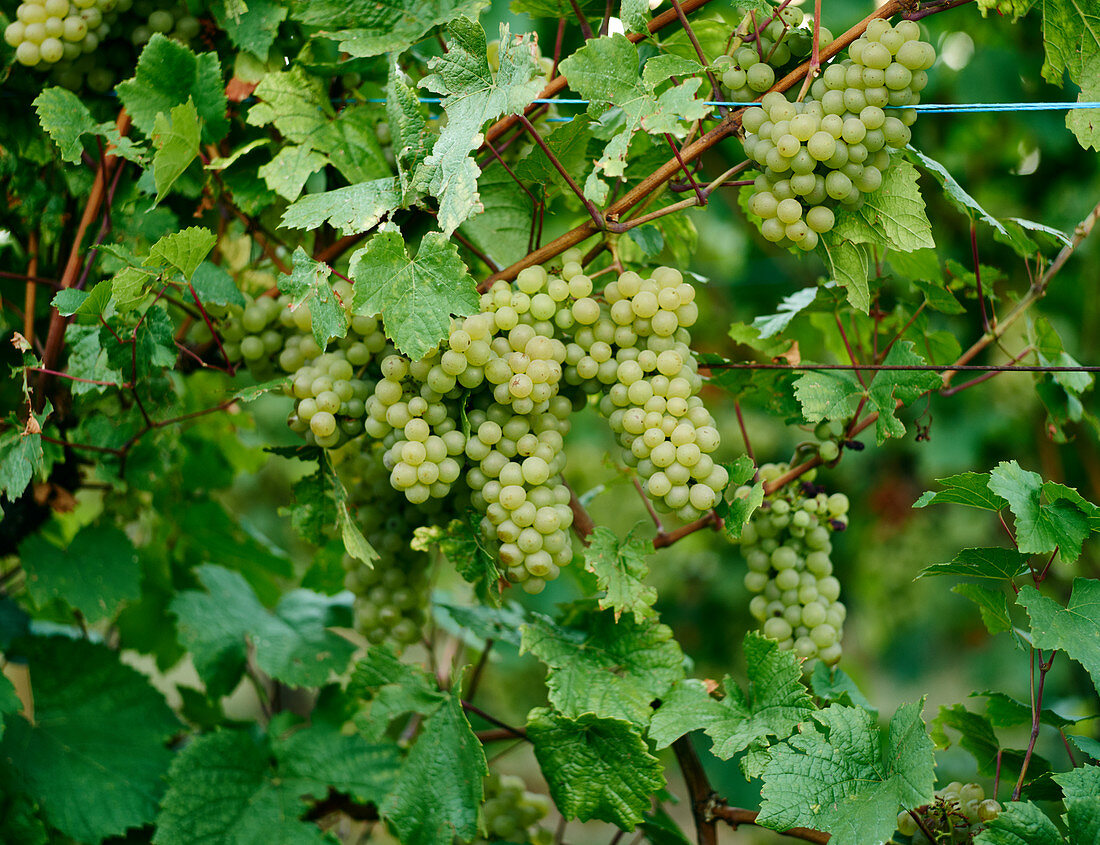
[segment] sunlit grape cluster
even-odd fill
[[[485,797],[479,820],[479,835],[474,841],[474,845],[491,842],[531,843],[531,845],[548,845],[552,840],[551,833],[537,824],[548,815],[552,804],[546,795],[527,791],[524,782],[519,777],[492,772],[484,780]]]
[[[776,69],[782,68],[796,58],[808,56],[812,49],[813,20],[793,6],[786,6],[760,29],[754,30],[752,18],[746,17],[740,28],[749,32],[746,36],[736,39],[731,44],[732,54],[718,57],[714,64],[732,102],[750,102],[773,86],[777,77]],[[825,27],[819,27],[819,49],[827,46],[833,39],[832,34]]]
[[[847,526],[849,503],[844,493],[827,495],[808,481],[798,485],[789,485],[767,498],[743,528],[740,543],[748,569],[744,579],[745,586],[754,596],[750,603],[750,611],[765,636],[778,642],[783,650],[792,649],[802,659],[818,658],[830,666],[839,661],[842,652],[840,641],[847,608],[839,601],[840,583],[833,574],[831,534]],[[759,476],[765,482],[779,478],[789,467],[785,464],[765,464],[760,467]],[[750,488],[742,486],[734,496],[746,496]]]
[[[993,798],[986,798],[984,789],[980,784],[953,782],[936,792],[933,802],[910,811],[904,811],[898,815],[897,829],[900,834],[910,837],[909,842],[913,845],[960,845],[973,842],[975,836],[985,829],[985,824],[998,817],[1003,807]]]
[[[921,40],[918,24],[901,20],[895,28],[878,18],[868,25],[865,35],[849,46],[849,59],[830,65],[810,89],[811,99],[793,103],[777,91],[765,95],[760,106],[748,109],[743,116],[745,153],[763,169],[751,191],[749,210],[761,219],[760,232],[768,241],[809,251],[817,245],[820,236],[834,228],[836,207],[858,209],[867,194],[877,191],[890,164],[890,150],[906,146],[917,112],[907,107],[916,104],[928,80],[926,70],[936,61],[933,46]]]

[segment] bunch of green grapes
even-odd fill
[[[741,24],[741,30],[750,30],[748,35],[731,42],[732,54],[718,57],[714,64],[716,70],[720,72],[722,84],[733,102],[750,102],[773,86],[777,77],[777,71],[796,59],[809,55],[812,49],[813,19],[807,18],[801,10],[792,6],[787,6],[778,12],[777,16],[760,29],[752,31],[752,20],[747,17]],[[834,39],[827,28],[819,27],[819,47],[824,48]]]
[[[1013,23],[1028,13],[1035,6],[1035,0],[978,0],[977,4],[984,18],[990,10],[1002,15],[1010,15]]]
[[[743,528],[740,543],[748,569],[744,581],[746,588],[755,595],[750,603],[750,612],[759,623],[763,634],[806,660],[817,658],[830,665],[839,661],[842,652],[840,642],[847,608],[839,601],[840,584],[833,574],[831,533],[847,527],[848,498],[842,493],[827,495],[808,481],[795,488],[789,486],[768,497]],[[760,467],[759,477],[766,482],[779,477],[789,468],[787,464],[765,464]],[[750,488],[742,487],[734,495],[746,496]]]
[[[748,109],[743,116],[745,154],[763,168],[752,188],[749,209],[762,220],[760,230],[764,238],[781,246],[812,250],[822,235],[834,228],[836,207],[858,208],[866,195],[878,189],[891,160],[890,150],[906,146],[917,111],[907,107],[916,104],[928,80],[926,70],[935,62],[935,49],[921,39],[918,24],[902,20],[895,28],[879,18],[868,25],[865,35],[849,47],[849,59],[830,65],[811,88],[811,100],[794,103],[775,91],[764,96],[760,106]]]
[[[484,783],[485,797],[481,812],[479,836],[474,841],[475,845],[492,842],[531,843],[535,845],[548,845],[552,838],[551,833],[537,824],[548,815],[551,805],[548,796],[527,791],[524,782],[519,777],[494,773],[488,775]]]
[[[107,36],[110,22],[105,17],[129,8],[131,0],[39,0],[25,0],[16,9],[16,19],[6,27],[4,35],[6,42],[16,50],[16,61],[25,66],[49,71],[63,61],[72,62],[84,54],[92,54]]]
[[[933,803],[898,814],[897,826],[898,832],[910,838],[912,845],[961,845],[973,842],[974,836],[983,830],[986,823],[998,817],[1003,807],[993,798],[986,798],[984,789],[980,784],[953,782],[936,792]]]
[[[383,464],[383,447],[377,442],[363,449],[363,444],[352,443],[332,453],[338,473],[348,492],[349,503],[354,507],[365,538],[380,556],[369,565],[347,555],[343,559],[346,588],[355,595],[353,608],[356,628],[370,643],[392,642],[399,646],[409,645],[422,639],[429,604],[430,558],[427,552],[415,549],[410,545],[416,528],[433,521],[446,521],[448,514],[441,507],[432,509],[394,502],[388,473]]]
[[[199,35],[201,28],[199,20],[189,13],[184,5],[174,0],[132,0],[134,14],[145,21],[133,27],[129,35],[134,46],[141,46],[148,42],[154,34],[160,33],[185,44],[190,42]]]

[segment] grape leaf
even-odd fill
[[[1064,651],[1088,671],[1100,691],[1100,581],[1079,577],[1074,579],[1071,595],[1067,606],[1063,608],[1059,603],[1040,594],[1036,588],[1030,585],[1022,586],[1016,602],[1026,608],[1031,619],[1033,644],[1038,648],[1056,648]]]
[[[930,734],[937,747],[944,749],[949,748],[952,743],[947,733],[947,727],[959,732],[958,745],[974,757],[979,773],[989,777],[994,777],[999,764],[1002,769],[1020,769],[1024,756],[1022,752],[1005,748],[999,739],[988,716],[970,711],[962,704],[941,706],[932,724]],[[1037,755],[1033,755],[1029,769],[1029,782],[1049,770],[1049,764]]]
[[[444,703],[428,718],[401,769],[394,787],[382,808],[382,814],[393,827],[401,842],[410,845],[450,845],[455,840],[472,841],[477,833],[478,808],[483,798],[483,778],[488,771],[482,746],[473,732],[456,696],[448,695]]]
[[[474,586],[478,598],[484,603],[493,607],[499,607],[502,602],[499,581],[503,574],[495,554],[486,549],[478,524],[480,519],[472,510],[463,518],[451,520],[445,528],[421,528],[416,531],[413,547],[427,551],[433,544],[455,568],[461,577]],[[518,630],[514,634],[517,646],[519,642]]]
[[[97,135],[115,147],[111,153],[140,164],[145,164],[145,150],[143,146],[120,134],[114,122],[96,123],[88,109],[72,91],[59,87],[44,88],[34,102],[40,124],[59,147],[63,161],[73,164],[79,164],[83,150],[82,139],[84,135]]]
[[[7,715],[20,713],[23,708],[22,702],[18,695],[12,682],[5,674],[0,673],[0,740],[2,740],[4,732],[4,719]]]
[[[368,739],[382,738],[393,720],[410,712],[430,717],[443,703],[448,695],[440,691],[434,678],[419,667],[402,663],[388,646],[372,646],[366,656],[356,664],[347,688],[350,696],[368,701],[370,706],[355,718],[356,724]]]
[[[404,74],[397,62],[391,62],[386,89],[386,112],[401,198],[406,198],[410,191],[413,176],[428,154],[432,143],[433,133],[429,131],[423,110],[415,91],[405,83]]]
[[[459,17],[448,24],[448,50],[443,56],[431,59],[428,65],[431,72],[420,81],[419,86],[442,96],[442,105],[448,119],[432,149],[415,174],[414,187],[426,190],[439,200],[437,223],[447,237],[470,215],[482,211],[477,190],[478,167],[470,155],[482,142],[481,129],[484,124],[505,114],[521,113],[540,92],[543,82],[536,58],[533,35],[512,38],[506,23],[500,26],[499,70],[494,77],[488,63],[485,32],[479,24],[466,17]]]
[[[73,288],[62,289],[55,295],[51,303],[62,316],[91,316],[98,317],[104,314],[112,301],[113,284],[111,280],[103,280],[95,285],[90,291],[80,290]]]
[[[777,831],[801,825],[830,833],[832,845],[860,845],[889,839],[895,828],[897,812],[904,807],[918,806],[931,799],[934,785],[934,751],[920,716],[921,702],[899,706],[885,733],[876,727],[874,717],[865,710],[834,704],[812,715],[823,731],[806,730],[769,749],[763,777],[762,803],[757,823]]]
[[[917,170],[907,161],[897,157],[884,172],[881,187],[867,196],[858,210],[838,212],[834,231],[840,236],[852,241],[877,245],[904,252],[935,246],[925,208],[917,183]]]
[[[1100,93],[1100,12],[1094,4],[1080,0],[1042,0],[1043,34],[1046,57],[1042,70],[1043,77],[1052,84],[1061,85],[1066,74],[1081,88],[1080,101],[1096,101]],[[1077,137],[1082,146],[1100,149],[1100,124],[1097,119],[1100,110],[1090,109],[1078,114],[1071,110],[1067,116],[1067,126]]]
[[[431,231],[422,238],[416,259],[409,259],[401,233],[392,231],[381,231],[351,257],[349,273],[355,284],[354,313],[372,315],[381,313],[386,332],[399,350],[415,360],[421,358],[448,335],[451,315],[464,316],[477,312],[479,301],[475,284],[458,254],[457,245],[441,233]]]
[[[652,606],[658,596],[656,588],[644,583],[649,570],[644,558],[652,551],[651,544],[642,538],[633,537],[632,531],[620,542],[614,532],[599,525],[590,539],[589,545],[585,552],[585,570],[596,574],[598,587],[606,592],[599,602],[600,609],[614,608],[615,620],[625,611],[633,614],[635,622],[640,623],[643,619],[656,616]]]
[[[576,818],[582,821],[597,819],[609,822],[629,831],[642,821],[651,804],[651,796],[665,784],[660,762],[649,751],[636,725],[618,719],[602,718],[589,712],[570,718],[544,708],[537,708],[528,715],[527,732],[556,806],[566,818]]]
[[[296,63],[288,71],[266,74],[253,93],[258,102],[251,107],[247,116],[248,124],[254,126],[273,125],[288,142],[311,148],[323,149],[326,145],[324,139],[335,112],[325,90],[324,83],[320,78],[309,74]]]
[[[570,121],[559,125],[544,138],[547,145],[566,172],[573,174],[581,171],[587,159],[587,149],[592,137],[591,122],[587,116],[579,115]],[[563,191],[570,190],[567,182],[540,146],[535,145],[515,168],[516,175],[521,179],[545,186],[556,185]]]
[[[732,492],[732,496],[723,495],[714,510],[722,520],[726,536],[734,540],[740,539],[743,528],[751,516],[762,504],[764,495],[762,479],[754,479],[756,468],[751,458],[744,454],[735,461],[724,465],[730,475],[726,491]],[[741,486],[748,486],[748,492],[742,496],[737,494]]]
[[[903,437],[906,431],[905,427],[896,416],[895,411],[897,403],[907,406],[927,392],[942,386],[942,378],[937,372],[916,370],[881,370],[876,373],[868,388],[868,397],[872,406],[878,413],[876,424],[876,441],[881,446],[889,437]],[[909,340],[902,340],[895,343],[883,362],[883,366],[920,366],[928,363],[915,350],[914,343]]]
[[[589,101],[588,115],[595,120],[612,107],[621,109],[624,117],[622,128],[610,139],[587,182],[584,190],[586,198],[601,204],[606,201],[608,186],[601,176],[616,178],[623,175],[631,139],[639,129],[654,133],[665,133],[677,130],[683,121],[697,120],[707,116],[711,109],[694,96],[703,81],[701,77],[690,78],[657,95],[656,84],[667,82],[668,76],[661,79],[647,78],[639,74],[639,49],[622,34],[588,39],[582,48],[560,63],[560,70],[567,78],[570,88]]]
[[[835,702],[857,706],[871,713],[877,717],[878,711],[863,694],[850,676],[837,666],[829,667],[819,660],[814,667],[810,681],[814,695],[828,702]]]
[[[220,28],[224,30],[232,43],[239,49],[246,51],[263,61],[267,60],[269,51],[276,38],[279,25],[287,17],[287,9],[275,0],[247,0],[247,12],[233,15],[228,7],[233,0],[220,0],[213,5],[212,10]]]
[[[1100,761],[1100,741],[1089,737],[1077,735],[1069,734],[1067,738],[1083,753],[1094,760]]]
[[[750,325],[759,330],[759,338],[765,339],[773,336],[785,330],[795,316],[808,307],[815,301],[819,289],[815,287],[806,287],[799,291],[784,297],[777,307],[777,314],[757,316]]]
[[[998,590],[975,584],[964,583],[953,586],[952,591],[972,601],[978,608],[983,622],[989,633],[994,634],[1011,631],[1013,627],[1008,611],[1007,598],[1003,590]]]
[[[228,131],[227,106],[218,58],[214,53],[203,53],[197,56],[183,45],[156,32],[143,49],[133,78],[118,84],[116,91],[136,127],[148,136],[154,132],[156,116],[192,99],[202,123],[202,143],[217,144]]]
[[[371,0],[294,0],[292,18],[308,25],[323,27],[322,34],[339,42],[339,49],[357,57],[369,57],[391,52],[397,55],[422,38],[433,28],[463,15],[474,17],[488,4],[488,0],[401,0],[388,4],[379,4]]]
[[[1052,777],[1063,789],[1064,803],[1067,811],[1064,817],[1072,845],[1093,845],[1100,840],[1100,766],[1084,765]]]
[[[168,775],[168,788],[157,822],[156,845],[183,845],[200,841],[215,841],[235,845],[274,840],[287,845],[319,845],[329,841],[315,825],[300,820],[310,808],[305,798],[324,799],[330,788],[352,795],[357,801],[380,803],[394,783],[399,759],[395,745],[369,745],[361,737],[344,735],[331,728],[317,725],[297,730],[284,738],[258,739],[245,731],[224,729],[195,739],[176,756]]]
[[[717,700],[711,696],[708,686],[704,681],[688,678],[677,682],[666,695],[662,696],[660,706],[654,711],[648,730],[648,737],[656,749],[665,748],[681,737],[694,731],[705,728],[726,718],[727,712]]]
[[[531,622],[523,626],[521,652],[531,652],[549,666],[547,685],[550,702],[565,716],[572,717],[585,713],[647,724],[652,712],[651,703],[665,694],[675,682],[683,677],[683,655],[669,628],[653,620],[635,621],[629,616],[616,621],[611,613],[585,613],[581,620],[584,628],[563,628],[541,614],[534,614]]]
[[[271,190],[291,202],[297,200],[310,176],[329,163],[328,158],[306,145],[289,145],[284,147],[266,164],[260,167],[257,172]]]
[[[399,206],[401,200],[395,177],[387,177],[316,194],[307,194],[289,205],[283,214],[281,226],[285,228],[313,230],[327,222],[344,235],[350,235],[366,231],[372,228]]]
[[[998,817],[986,823],[985,829],[974,838],[975,845],[1062,845],[1065,841],[1052,821],[1031,802],[1009,802]]]
[[[320,686],[332,671],[341,672],[356,648],[347,640],[328,629],[334,626],[348,627],[351,621],[349,608],[339,599],[330,599],[306,590],[295,590],[283,596],[273,613],[261,606],[252,589],[239,573],[210,564],[197,568],[198,579],[207,591],[182,591],[173,598],[169,609],[177,618],[181,643],[192,653],[196,669],[211,695],[228,694],[240,679],[251,641],[257,665],[271,677],[293,686]]]
[[[471,243],[501,266],[506,266],[526,256],[531,236],[534,206],[531,195],[525,190],[519,189],[511,174],[502,168],[491,168],[481,175],[478,184],[479,197],[483,208],[482,212],[469,218],[461,225],[460,230]]]
[[[246,304],[246,300],[227,271],[217,265],[210,262],[203,261],[196,268],[191,278],[191,282],[195,292],[203,304],[226,305],[237,305],[242,307]],[[118,284],[116,280],[116,297]]]
[[[969,696],[986,699],[986,715],[993,727],[1013,727],[1031,724],[1032,716],[1030,704],[1025,704],[1001,692],[991,691],[975,691]],[[1065,718],[1048,708],[1042,708],[1040,716],[1041,723],[1060,728],[1076,724],[1075,720]]]
[[[93,624],[113,617],[123,603],[141,597],[141,569],[132,543],[121,530],[108,525],[94,525],[83,528],[63,550],[45,540],[41,534],[31,534],[19,547],[29,593],[39,608],[58,598],[82,614],[88,623]]]
[[[852,371],[816,371],[804,373],[795,383],[795,395],[802,407],[806,421],[815,423],[823,420],[838,421],[846,421],[854,415],[862,400],[866,395],[866,391]]]
[[[999,495],[990,490],[989,485],[990,475],[986,473],[966,472],[936,480],[947,488],[940,491],[925,491],[914,504],[913,508],[922,508],[932,504],[960,504],[985,510],[999,511],[1009,504]]]
[[[66,328],[65,339],[68,357],[66,372],[76,378],[120,384],[124,381],[123,375],[109,366],[107,358],[107,353],[102,344],[101,336],[107,330],[100,326],[84,326],[76,324],[71,324]],[[93,392],[101,393],[108,389],[107,385],[96,384],[73,380],[70,388],[73,394],[77,396]]]
[[[194,103],[190,98],[184,103],[172,108],[169,114],[158,113],[155,118],[151,139],[155,150],[152,161],[154,178],[157,194],[153,205],[158,203],[199,154],[200,123]]]
[[[20,641],[8,655],[24,658],[31,668],[36,719],[33,724],[21,716],[8,716],[0,756],[17,775],[20,786],[36,799],[50,825],[78,842],[94,843],[153,821],[171,756],[164,743],[182,727],[159,694],[139,672],[119,662],[118,655],[104,646],[60,636]]]
[[[217,242],[217,236],[207,229],[199,227],[191,227],[181,231],[173,232],[162,237],[150,248],[149,255],[145,262],[145,266],[160,266],[169,265],[179,270],[186,281],[190,281],[196,270]]]
[[[1084,500],[1071,488],[1057,488],[1044,485],[1039,474],[1022,469],[1015,461],[1001,463],[990,472],[989,488],[991,492],[1004,498],[1015,517],[1015,537],[1018,550],[1023,553],[1049,553],[1058,549],[1063,559],[1072,562],[1079,557],[1084,539],[1090,532],[1089,519],[1097,508]],[[1041,495],[1045,493],[1049,501],[1044,503]]]
[[[830,279],[846,290],[848,301],[856,308],[864,313],[868,313],[870,306],[870,295],[869,276],[871,269],[869,251],[865,245],[844,239],[840,235],[831,231],[821,236],[818,247],[827,268]]]
[[[326,264],[313,260],[299,244],[293,255],[292,274],[279,277],[279,290],[291,298],[290,310],[295,310],[304,304],[309,308],[313,335],[319,346],[324,349],[330,340],[345,337],[349,323],[348,314],[329,281],[331,270]]]

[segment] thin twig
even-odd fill
[[[473,713],[488,722],[500,728],[509,732],[515,737],[530,741],[525,730],[511,726],[504,722],[492,716],[466,700],[461,700],[460,702],[463,709]]]

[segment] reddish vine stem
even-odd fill
[[[226,363],[228,375],[232,376],[236,374],[234,365],[225,351],[219,334],[201,301],[190,280],[188,280],[188,287],[200,314],[211,334],[223,359]]]
[[[698,845],[717,845],[718,840],[716,827],[712,814],[712,805],[716,796],[698,756],[691,742],[690,735],[685,735],[674,741],[672,746],[688,792],[696,828]]]
[[[682,159],[675,141],[670,133],[665,133],[664,136],[686,177],[689,188],[695,192],[699,206],[705,205],[707,200],[691,171]]]
[[[577,1],[578,0],[570,0],[570,3],[580,26],[582,34],[585,40],[589,40],[595,37],[590,24],[584,15]]]
[[[1021,767],[1020,774],[1012,794],[1012,801],[1018,801],[1023,787],[1026,775],[1038,736],[1041,723],[1042,707],[1045,679],[1052,665],[1057,652],[1052,650],[1049,660],[1043,662],[1041,650],[1039,653],[1039,680],[1037,688],[1035,682],[1035,651],[1032,647],[1030,654],[1030,678],[1031,688],[1032,722],[1029,743]]]
[[[329,263],[338,258],[367,237],[370,231],[365,231],[349,235],[343,236],[322,249],[314,256],[315,260],[324,263]]]
[[[970,225],[970,239],[977,293],[981,315],[983,332],[989,332],[991,327],[987,315],[985,304],[985,299],[981,279],[976,223],[972,221]]]
[[[709,67],[709,62],[683,9],[679,0],[670,0],[672,7],[678,18],[682,27],[693,47],[700,62],[704,67],[706,76],[710,82],[712,90],[712,96],[714,100],[721,100],[721,89],[717,79]],[[719,106],[720,112],[723,117],[729,112],[725,106]]]
[[[32,346],[34,342],[34,321],[37,292],[37,285],[33,279],[37,276],[39,243],[37,230],[32,230],[28,237],[27,250],[28,254],[27,279],[25,286],[24,317],[23,335]]]
[[[519,115],[518,119],[526,131],[530,135],[584,206],[588,212],[597,228],[602,228],[604,224],[603,218],[599,210],[592,201],[587,198],[557,157],[542,138],[535,127],[525,115]]]
[[[657,530],[657,536],[659,537],[665,534],[665,531],[662,522],[653,505],[636,476],[633,476],[632,482]]]
[[[929,16],[961,6],[974,1],[975,0],[946,0],[946,2],[933,3],[923,8],[919,7],[914,11],[907,14],[903,17],[908,20],[917,21]]]
[[[724,821],[735,829],[742,824],[755,825],[759,812],[726,806],[722,803],[711,808],[710,812],[713,817]],[[830,834],[804,827],[796,827],[777,832],[781,835],[823,845],[831,840]]]
[[[465,700],[461,700],[460,703],[463,709],[476,715],[501,729],[509,732],[514,737],[530,741],[525,730],[511,726],[492,716],[480,708]]]
[[[707,527],[711,527],[716,531],[722,528],[722,520],[718,517],[716,512],[712,510],[696,520],[672,531],[663,533],[654,538],[653,545],[655,549],[664,548],[672,545],[687,536]]]
[[[744,419],[739,401],[735,399],[734,404],[735,413],[743,440],[744,447],[747,455],[755,467],[756,461]]]

